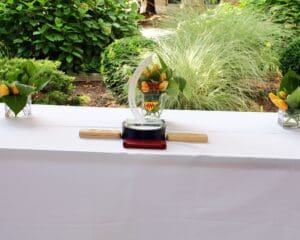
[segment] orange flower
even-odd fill
[[[5,84],[1,84],[0,87],[0,96],[3,97],[9,95],[9,89]]]
[[[150,88],[147,82],[143,81],[141,84],[141,91],[145,93],[149,92],[150,90]]]
[[[273,104],[276,106],[281,110],[283,110],[283,111],[288,109],[288,105],[285,101],[274,94],[273,93],[269,93],[269,97]]]
[[[164,90],[165,92],[168,86],[169,81],[168,83],[168,81],[164,81],[160,83],[159,86],[159,90],[163,92]]]
[[[167,79],[166,73],[164,72],[160,74],[160,78],[161,82],[168,80]]]
[[[11,89],[13,93],[14,94],[16,95],[20,93],[17,87],[16,86],[15,82],[14,85],[13,83]]]

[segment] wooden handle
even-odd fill
[[[94,138],[101,139],[120,139],[121,137],[121,132],[117,130],[109,130],[91,129],[81,129],[79,132],[80,139],[81,138],[91,138],[96,139]]]
[[[183,133],[169,132],[167,135],[167,140],[169,141],[186,142],[204,143],[207,143],[208,141],[208,136],[207,134],[189,133]]]

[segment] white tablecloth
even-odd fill
[[[300,191],[298,185],[300,181],[300,130],[284,130],[276,123],[276,113],[203,112],[199,111],[165,111],[162,117],[168,122],[168,131],[194,131],[207,133],[209,137],[209,144],[199,144],[168,142],[168,150],[149,150],[123,149],[121,140],[91,140],[78,138],[78,130],[84,128],[120,129],[122,120],[132,117],[129,109],[121,109],[51,106],[33,106],[33,117],[29,119],[4,119],[3,106],[0,104],[0,240],[189,240],[295,240],[300,239]]]

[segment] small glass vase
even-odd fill
[[[279,125],[280,125],[284,128],[300,128],[300,110],[286,111],[279,110],[278,113],[278,121]]]
[[[6,104],[4,104],[5,112],[5,117],[8,118],[29,118],[31,115],[31,105],[32,101],[31,99],[31,95],[29,95],[27,99],[27,102],[23,109],[16,115],[15,114]]]
[[[159,92],[150,92],[148,93],[144,93],[143,95],[143,99],[142,108],[144,116],[146,120],[156,120],[160,119],[160,116],[163,110],[164,104],[164,94],[163,94]]]

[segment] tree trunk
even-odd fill
[[[156,14],[155,4],[155,0],[147,0],[146,12],[152,14]]]

